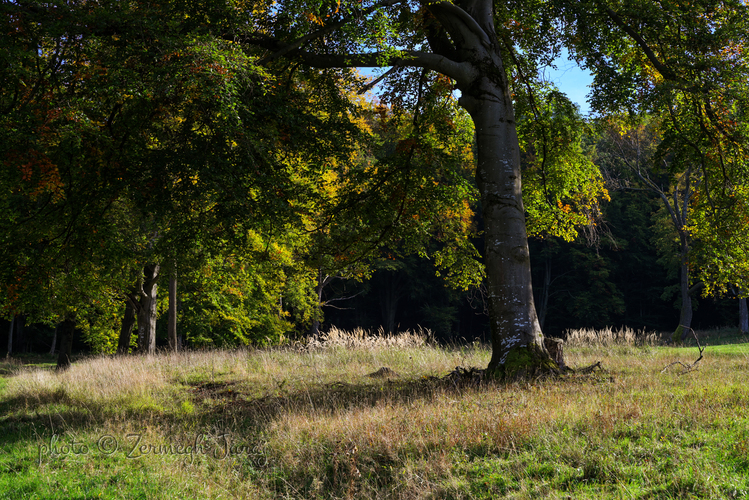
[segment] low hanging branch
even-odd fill
[[[696,341],[699,352],[699,356],[691,365],[684,363],[680,361],[676,361],[666,366],[660,373],[664,373],[670,367],[675,365],[679,365],[683,367],[683,371],[678,375],[683,375],[690,372],[698,369],[698,364],[703,358],[703,354],[705,347],[701,346],[698,338],[695,331],[689,327],[684,327],[689,329],[692,333]]]

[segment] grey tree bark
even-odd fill
[[[515,127],[515,122],[507,84],[499,57],[495,55],[493,80],[490,72],[478,77],[470,88],[466,89],[460,101],[472,117],[475,124],[478,158],[476,178],[481,197],[484,227],[488,301],[491,322],[493,350],[489,370],[498,370],[509,362],[513,370],[520,359],[525,357],[524,352],[536,351],[541,358],[546,352],[540,325],[537,318],[533,298],[530,271],[530,262],[521,189],[519,148]]]
[[[155,340],[157,313],[157,281],[159,276],[160,266],[156,264],[144,266],[143,284],[140,293],[140,301],[138,313],[138,351],[142,353],[151,354],[155,354]]]
[[[481,197],[484,226],[487,293],[492,335],[492,355],[488,370],[507,378],[532,375],[540,371],[555,371],[557,367],[547,352],[533,299],[530,263],[521,186],[520,154],[512,99],[494,28],[491,1],[473,0],[453,4],[439,3],[428,7],[453,40],[461,40],[459,50],[469,53],[470,68],[460,74],[447,74],[455,79],[462,94],[459,102],[468,112],[474,121],[478,156],[476,178]]]

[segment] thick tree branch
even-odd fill
[[[491,47],[490,37],[471,15],[457,5],[449,2],[429,3],[427,1],[426,7],[438,20],[450,35],[454,38],[461,38],[467,42],[469,46],[478,43],[488,48]]]
[[[306,64],[318,68],[384,67],[393,66],[401,66],[420,67],[441,73],[455,80],[466,82],[472,79],[474,71],[473,67],[468,63],[460,63],[443,56],[431,53],[418,51],[410,51],[402,52],[398,55],[392,55],[379,52],[356,54],[317,54],[301,51],[293,53],[302,59]]]

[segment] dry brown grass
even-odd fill
[[[333,326],[326,332],[322,332],[318,339],[311,339],[302,346],[308,349],[328,349],[338,347],[371,350],[401,348],[417,348],[433,343],[433,335],[430,330],[419,327],[419,330],[398,332],[393,334],[386,333],[381,326],[376,332],[358,328],[348,331]]]
[[[601,329],[584,329],[568,330],[566,333],[566,345],[574,347],[580,347],[584,346],[591,347],[604,347],[616,345],[641,346],[645,345],[650,346],[659,345],[663,344],[662,334],[653,331],[649,332],[645,330],[637,330],[623,326],[618,329],[612,327],[608,327]]]

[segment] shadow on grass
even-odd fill
[[[179,427],[240,427],[248,431],[261,431],[283,414],[321,412],[334,413],[355,408],[371,408],[383,403],[400,403],[432,399],[447,392],[481,391],[485,388],[464,385],[432,377],[432,378],[369,380],[351,384],[341,382],[304,388],[266,388],[264,395],[258,396],[257,388],[247,388],[242,380],[218,382],[197,381],[178,391],[161,408],[155,399],[141,405],[136,401],[123,406],[113,402],[98,405],[78,400],[62,388],[42,391],[0,399],[0,426],[16,429],[47,429],[53,432],[60,429],[71,431],[84,430],[107,423],[163,424]],[[11,440],[22,439],[25,432],[0,434],[0,443],[7,443]]]
[[[284,414],[318,412],[333,413],[358,408],[371,408],[384,403],[405,403],[423,400],[431,400],[443,393],[470,390],[484,390],[480,388],[462,386],[447,383],[442,379],[432,377],[415,379],[388,379],[379,383],[347,383],[339,382],[300,389],[286,389],[282,387],[259,397],[252,397],[243,392],[240,383],[236,381],[217,383],[210,382],[194,384],[189,390],[192,400],[197,406],[196,411],[210,421],[220,414],[251,421],[262,427]]]
[[[480,397],[482,392],[506,390],[509,386],[522,387],[538,383],[585,384],[611,383],[615,380],[604,370],[584,374],[580,373],[551,377],[546,380],[507,382],[479,379],[474,376],[476,371],[468,370],[456,371],[443,378],[425,377],[414,379],[388,379],[374,383],[363,381],[359,383],[347,383],[339,382],[311,387],[286,390],[282,387],[259,397],[253,397],[243,392],[240,381],[194,383],[188,389],[198,414],[208,421],[213,421],[220,415],[261,428],[285,414],[316,413],[333,414],[343,411],[372,408],[382,404],[393,405],[423,401],[429,402],[442,396],[459,397],[465,394],[473,394]]]

